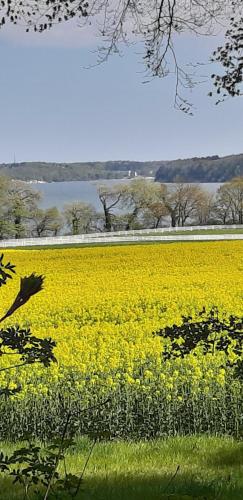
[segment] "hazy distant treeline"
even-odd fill
[[[158,165],[135,162],[101,162],[79,163],[56,163],[34,162],[29,162],[9,164],[0,164],[0,174],[5,175],[11,178],[26,181],[37,180],[47,182],[80,181],[121,178],[135,175],[135,171],[138,175],[149,176],[155,176],[156,172],[158,169]]]
[[[243,154],[219,158],[215,156],[200,158],[181,159],[170,161],[157,161],[145,162],[123,161],[94,162],[78,163],[60,163],[28,162],[8,164],[0,164],[0,174],[6,175],[12,179],[17,179],[26,181],[35,180],[49,182],[94,180],[103,179],[119,178],[138,175],[148,177],[153,176],[157,181],[164,182],[178,182],[178,180],[185,182],[225,182],[235,177],[243,175]]]
[[[220,158],[217,156],[202,158],[195,158],[171,161],[167,162],[162,162],[155,176],[156,180],[162,182],[173,182],[180,180],[184,182],[213,183],[220,183],[228,181],[233,178],[239,176],[243,176],[243,154],[238,155],[233,155]]]

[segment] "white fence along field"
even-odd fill
[[[63,245],[82,244],[109,243],[156,241],[186,241],[243,240],[243,225],[230,225],[224,226],[215,225],[211,226],[193,226],[177,227],[175,228],[169,227],[154,229],[123,231],[104,233],[99,233],[83,234],[71,236],[42,237],[38,238],[12,239],[0,241],[0,247],[3,248],[18,247],[41,246]],[[213,230],[221,230],[224,232],[220,234],[193,234],[192,231],[210,231]],[[236,229],[242,229],[242,234],[227,233],[227,230],[234,230]],[[176,233],[177,231],[188,233],[181,235],[171,234],[173,235],[163,234],[169,232]]]

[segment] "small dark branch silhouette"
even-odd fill
[[[184,357],[194,350],[199,344],[203,346],[204,353],[211,352],[215,350],[224,352],[228,354],[230,346],[235,354],[239,355],[242,353],[243,341],[243,318],[237,317],[232,315],[224,319],[220,319],[218,309],[215,307],[208,312],[204,309],[198,314],[199,320],[194,322],[191,316],[186,317],[182,316],[183,322],[181,326],[175,325],[171,327],[167,327],[153,334],[169,339],[171,344],[167,350],[163,353],[164,358],[168,359],[172,357]]]
[[[70,428],[72,413],[69,409],[61,438],[52,442],[46,449],[29,442],[29,446],[16,450],[10,457],[0,452],[0,471],[8,474],[13,477],[13,484],[19,483],[23,487],[25,499],[29,498],[29,491],[31,487],[45,487],[44,500],[48,500],[50,493],[63,492],[68,493],[72,497],[77,496],[82,483],[84,474],[86,470],[95,445],[100,435],[96,436],[91,447],[80,476],[76,476],[66,472],[65,452],[76,444],[73,439],[75,432],[75,425]],[[30,329],[24,329],[17,326],[12,326],[0,330],[0,357],[15,355],[19,356],[19,363],[0,368],[0,372],[18,368],[36,363],[40,363],[47,367],[56,360],[53,351],[56,344],[52,339],[41,339],[32,335]],[[43,289],[44,277],[32,274],[21,279],[20,289],[12,305],[1,319],[0,322],[9,317],[19,308],[23,306],[33,296]],[[11,263],[3,264],[3,254],[0,258],[0,286],[5,285],[15,271]],[[13,389],[5,388],[0,388],[0,395],[8,397],[22,391],[20,386]],[[58,466],[62,460],[64,464],[65,475],[63,480],[58,473]],[[111,399],[109,398],[104,402],[97,404],[96,408],[105,404]],[[84,412],[91,409],[85,407]],[[40,491],[34,490],[39,495]]]
[[[95,440],[93,442],[86,460],[82,471],[79,478],[76,490],[73,496],[76,497],[80,490],[84,475],[88,466],[89,462],[93,452],[95,446],[97,442],[98,438],[95,438]]]
[[[55,25],[76,19],[80,27],[84,26],[95,25],[101,40],[98,50],[97,64],[103,64],[113,53],[122,54],[122,47],[132,45],[136,42],[143,43],[144,51],[143,59],[146,74],[149,78],[158,77],[165,77],[169,74],[174,73],[176,81],[175,107],[191,115],[191,104],[184,96],[189,79],[194,84],[198,84],[198,78],[194,79],[180,63],[175,62],[173,53],[177,36],[186,33],[195,37],[215,35],[222,24],[228,24],[228,20],[233,16],[237,19],[241,15],[241,1],[209,0],[156,0],[152,1],[144,0],[87,0],[35,0],[29,1],[19,0],[0,0],[0,29],[4,29],[7,24],[20,25],[28,32],[33,31],[39,33],[52,29]],[[241,69],[242,60],[241,59],[232,78],[238,81]],[[232,90],[231,82],[225,78],[225,88]],[[225,66],[224,58],[220,61]],[[238,23],[242,25],[242,18]],[[231,94],[235,96],[235,89]]]
[[[0,287],[6,284],[9,279],[12,279],[12,274],[15,274],[15,266],[13,265],[9,262],[6,264],[4,264],[3,260],[4,256],[2,253],[0,256]]]
[[[47,500],[49,494],[52,486],[53,481],[55,478],[57,470],[60,460],[64,458],[63,454],[65,449],[65,444],[66,446],[65,440],[71,418],[71,412],[70,410],[67,416],[66,421],[61,439],[59,448],[57,453],[56,456],[54,464],[53,469],[50,476],[47,487],[44,497],[44,500]],[[68,444],[69,444],[70,447],[70,441]]]
[[[31,297],[41,291],[43,288],[44,277],[40,275],[41,276],[35,275],[34,273],[29,276],[20,279],[20,289],[12,305],[5,314],[0,320],[0,322],[4,321],[6,318],[11,316],[17,309],[21,307],[28,302]]]
[[[236,97],[243,94],[242,84],[243,82],[243,17],[238,18],[237,17],[231,17],[230,22],[230,26],[225,35],[226,40],[224,45],[219,47],[213,54],[212,61],[220,64],[223,69],[223,74],[212,74],[213,83],[215,87],[215,91],[218,98],[216,104],[224,101],[228,97]],[[209,96],[214,96],[214,92],[210,92]]]
[[[40,363],[46,367],[49,367],[51,363],[56,361],[53,351],[56,344],[53,340],[48,338],[42,339],[33,336],[30,329],[24,329],[17,325],[8,327],[0,330],[0,357],[17,355],[20,358],[18,363],[0,368],[0,372],[7,371],[15,369],[36,363]],[[44,277],[33,274],[20,279],[20,289],[12,305],[0,320],[2,322],[9,317],[19,308],[28,302],[30,298],[43,289]],[[6,284],[15,272],[15,266],[9,263],[5,264],[3,260],[3,253],[0,257],[0,287]],[[4,388],[0,388],[0,395],[9,396],[13,395],[22,390],[20,386],[14,389]]]
[[[10,327],[0,330],[0,356],[19,355],[21,363],[2,368],[0,370],[1,371],[12,369],[20,366],[33,364],[37,362],[42,364],[47,367],[50,366],[51,362],[55,362],[56,359],[53,353],[53,350],[56,345],[55,341],[49,338],[41,339],[32,335],[30,329],[23,329],[18,326]]]
[[[171,485],[175,479],[180,469],[180,465],[178,465],[175,472],[171,478],[170,479],[168,483],[163,491],[163,494],[167,493]]]

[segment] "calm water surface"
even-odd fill
[[[119,183],[127,183],[132,182],[132,180],[124,179],[120,180],[116,179],[115,180],[83,181],[59,182],[40,184],[31,184],[31,186],[42,194],[42,200],[40,204],[43,208],[47,208],[55,206],[61,210],[66,203],[70,203],[76,201],[80,201],[92,204],[97,210],[101,210],[102,207],[97,194],[97,189],[99,185],[113,185]],[[216,192],[221,184],[219,183],[214,183],[206,184],[206,183],[201,186],[211,192]]]

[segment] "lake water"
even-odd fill
[[[103,184],[110,185],[132,182],[132,180],[125,179],[119,180],[115,179],[115,180],[84,181],[64,182],[57,182],[41,184],[31,184],[31,186],[42,194],[42,200],[40,204],[42,208],[47,208],[55,206],[62,210],[64,204],[79,201],[92,204],[99,212],[102,208],[102,207],[97,194],[97,187]],[[216,192],[221,184],[219,183],[212,183],[206,184],[207,183],[200,185],[205,189],[211,192]]]
[[[55,206],[61,210],[66,203],[71,203],[75,201],[80,201],[92,204],[97,210],[101,210],[102,206],[99,200],[97,192],[98,186],[106,184],[107,185],[113,185],[118,183],[129,182],[127,179],[121,180],[114,179],[116,180],[94,181],[81,181],[59,182],[40,184],[32,184],[31,186],[42,194],[42,200],[40,204],[43,208],[47,208]]]

